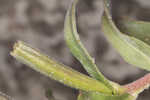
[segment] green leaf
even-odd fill
[[[113,95],[115,96],[109,95],[107,95],[94,92],[81,92],[78,97],[78,100],[134,100],[137,98],[130,95],[127,93],[123,94],[119,96],[115,95],[117,96]]]
[[[102,23],[102,28],[105,35],[112,44],[120,54],[127,62],[136,66],[143,69],[150,71],[150,46],[145,43],[142,41],[134,37],[126,35],[122,33],[118,29],[115,25],[110,14],[109,8],[110,6],[109,7],[110,3],[110,0],[104,0],[104,5],[105,3],[104,9],[105,7],[105,12],[103,16]]]
[[[113,91],[115,91],[112,86],[106,78],[99,72],[94,60],[88,53],[86,49],[84,47],[80,40],[77,30],[76,24],[75,11],[76,5],[78,1],[79,0],[74,0],[70,8],[67,13],[65,23],[64,31],[65,35],[65,39],[67,44],[70,49],[71,53],[79,60],[86,70],[90,75],[91,76],[96,79],[103,83],[109,88]]]
[[[119,24],[118,27],[120,30],[121,31],[125,33],[130,36],[132,36],[143,41],[149,45],[150,45],[150,22],[140,21],[132,20],[128,18],[123,18],[125,19],[120,20],[118,24]]]
[[[112,93],[111,89],[110,89],[103,84],[103,83],[89,77],[70,68],[53,60],[42,54],[37,51],[38,50],[33,49],[23,42],[20,41],[15,44],[13,52],[11,52],[11,55],[22,62],[23,63],[28,65],[35,70],[51,78],[71,87],[82,90],[87,91],[95,91],[103,93],[110,94]]]

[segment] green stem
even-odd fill
[[[14,51],[10,54],[22,62],[28,65],[32,68],[41,73],[51,78],[67,85],[74,88],[79,89],[86,91],[95,91],[103,93],[111,94],[112,92],[111,90],[102,83],[85,75],[74,70],[62,64],[56,62],[50,59],[46,56],[31,48],[24,43],[20,41],[16,43],[14,47]]]

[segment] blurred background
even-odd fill
[[[11,96],[16,100],[47,100],[45,95],[47,90],[53,91],[53,95],[56,100],[76,100],[77,95],[78,91],[65,86],[44,76],[39,73],[20,63],[11,57],[9,53],[12,49],[13,44],[18,40],[25,41],[33,47],[37,48],[44,53],[48,55],[52,58],[69,66],[83,73],[87,74],[80,63],[72,56],[67,47],[64,40],[63,25],[66,12],[67,9],[72,0],[0,0],[0,91],[1,91]],[[101,30],[101,18],[103,11],[103,7],[102,0],[81,0],[80,4],[78,6],[78,30],[80,34],[81,39],[85,46],[88,50],[90,54],[94,57],[99,68],[104,75],[111,80],[119,83],[123,85],[133,81],[141,77],[147,73],[146,71],[136,68],[131,65],[127,64],[111,46],[107,41],[103,34]],[[136,19],[150,21],[150,0],[113,0],[113,16],[115,20],[121,16],[130,16]],[[150,96],[150,90],[145,90],[140,96],[137,100],[149,100]]]

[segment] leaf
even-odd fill
[[[75,11],[76,5],[78,1],[79,0],[74,0],[70,8],[67,13],[65,23],[64,31],[65,35],[65,39],[67,44],[70,49],[71,53],[78,59],[86,70],[90,75],[91,76],[96,79],[103,83],[109,88],[113,91],[115,91],[112,86],[106,78],[99,72],[94,60],[89,54],[85,48],[84,47],[80,40],[77,30],[76,24]]]
[[[94,92],[81,92],[79,96],[78,95],[78,100],[134,100],[137,98],[135,97],[134,97],[126,93],[119,96],[115,96],[114,94],[114,96],[110,95],[107,95]]]
[[[109,7],[110,0],[104,0],[105,7],[103,8],[105,8],[105,12],[103,16],[102,23],[102,28],[105,35],[108,39],[108,42],[109,40],[111,44],[112,42],[112,44],[124,59],[129,63],[143,69],[150,71],[150,46],[145,43],[142,41],[134,37],[126,35],[122,33],[118,29],[115,25],[110,14]]]
[[[23,42],[20,41],[15,44],[13,52],[11,52],[11,55],[22,62],[23,63],[28,65],[35,70],[47,76],[64,84],[74,88],[86,91],[95,91],[103,93],[110,94],[112,93],[111,89],[110,89],[103,84],[103,83],[89,77],[70,68],[51,59],[44,55],[33,49]]]
[[[120,30],[121,31],[128,34],[130,36],[132,36],[148,44],[149,46],[150,44],[150,22],[140,21],[132,20],[128,18],[125,18],[121,20],[120,19],[118,27]]]

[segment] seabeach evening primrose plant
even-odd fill
[[[65,22],[64,29],[65,39],[68,46],[72,54],[78,59],[90,76],[85,75],[68,67],[65,65],[57,62],[53,60],[47,56],[32,48],[27,44],[23,42],[19,41],[14,45],[14,49],[11,53],[12,56],[23,63],[28,65],[33,69],[45,75],[66,85],[79,90],[80,91],[77,100],[136,100],[139,94],[145,89],[149,87],[150,81],[150,73],[132,83],[127,84],[122,86],[105,78],[102,73],[98,69],[98,68],[93,59],[86,50],[81,42],[77,31],[76,22],[76,6],[79,0],[74,0],[71,5],[67,12]],[[139,21],[124,19],[120,22],[120,27],[118,29],[112,19],[111,12],[110,8],[111,0],[104,0],[104,13],[102,17],[102,29],[107,39],[127,62],[137,67],[150,71],[150,34],[149,36],[150,28],[150,23],[148,22]],[[0,100],[10,100],[8,99],[1,99],[2,96],[0,96]],[[128,33],[128,35],[123,33]]]

